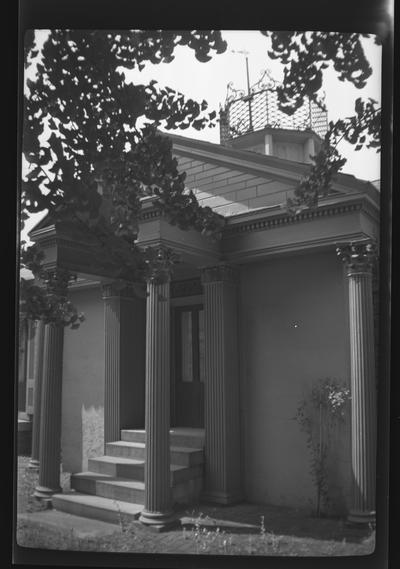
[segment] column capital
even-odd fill
[[[232,284],[238,284],[239,273],[238,268],[234,266],[226,264],[221,264],[214,266],[206,267],[202,269],[202,283],[207,284],[215,282],[224,282]]]
[[[76,275],[72,275],[67,269],[57,267],[55,269],[47,271],[46,277],[44,279],[44,283],[49,293],[53,293],[59,295],[66,295],[68,287],[70,283],[76,280]]]
[[[336,250],[337,254],[346,266],[347,276],[351,276],[359,274],[372,275],[373,268],[378,256],[377,244],[371,240],[362,241],[353,242],[337,245]]]
[[[145,259],[146,267],[145,278],[148,283],[157,284],[162,284],[170,282],[174,264],[178,263],[178,255],[170,248],[164,245],[159,245],[155,247],[148,247],[145,251]]]

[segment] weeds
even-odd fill
[[[148,531],[137,521],[130,521],[120,508],[120,504],[115,501],[118,512],[118,523],[112,533],[100,536],[80,535],[75,528],[71,531],[65,527],[53,527],[45,525],[46,513],[37,511],[42,507],[32,496],[37,480],[37,474],[26,469],[28,459],[19,458],[18,487],[18,513],[28,512],[43,515],[43,524],[25,519],[18,520],[16,537],[19,546],[55,550],[151,553],[265,556],[289,556],[368,555],[374,551],[375,535],[373,526],[363,532],[346,527],[343,523],[330,520],[316,520],[304,519],[296,515],[294,520],[291,510],[284,510],[278,515],[271,510],[267,519],[260,515],[260,509],[254,509],[255,523],[247,532],[243,527],[237,532],[231,528],[223,527],[221,522],[217,521],[219,517],[229,517],[230,509],[205,507],[205,513],[188,510],[183,517],[191,517],[190,525],[168,532],[157,534]],[[232,520],[241,520],[240,516],[232,510]],[[279,531],[279,535],[275,534],[272,529]],[[296,528],[303,528],[298,534]],[[307,531],[303,530],[306,523]]]
[[[249,535],[247,543],[242,540],[235,539],[235,534],[226,531],[217,526],[214,530],[202,524],[209,522],[210,518],[200,513],[195,519],[193,528],[189,531],[184,528],[184,540],[194,542],[194,549],[197,554],[253,555],[268,555],[279,552],[281,537],[277,536],[271,531],[267,531],[265,525],[264,516],[261,516],[260,523],[259,534]]]

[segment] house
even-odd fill
[[[147,293],[113,282],[113,272],[96,245],[70,226],[43,220],[29,235],[45,250],[47,267],[65,267],[79,276],[69,288],[69,296],[87,318],[78,330],[36,325],[36,376],[32,455],[40,463],[38,497],[52,500],[54,507],[85,516],[116,520],[115,500],[121,511],[158,528],[173,523],[173,503],[189,504],[199,499],[226,505],[242,500],[307,509],[316,492],[310,471],[310,458],[305,436],[294,419],[299,404],[316,381],[328,377],[341,379],[351,390],[351,408],[347,420],[336,427],[332,436],[329,483],[333,511],[361,523],[375,519],[376,388],[374,327],[377,321],[375,268],[379,225],[379,192],[372,184],[343,173],[337,176],[330,194],[319,201],[318,208],[290,215],[285,208],[286,200],[309,167],[310,157],[318,149],[327,122],[324,113],[308,106],[286,124],[271,100],[274,91],[267,89],[249,98],[230,99],[221,113],[221,145],[172,135],[174,154],[201,204],[210,206],[227,219],[221,240],[215,241],[193,230],[183,231],[169,224],[150,199],[144,199],[139,243],[159,247],[159,265],[166,275],[162,282],[148,280]],[[60,493],[59,464],[71,474],[72,493]],[[168,250],[177,252],[181,260],[171,274],[168,269]]]

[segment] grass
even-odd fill
[[[348,527],[340,520],[311,518],[294,509],[246,504],[238,506],[212,507],[202,503],[201,508],[181,513],[182,526],[161,534],[151,532],[138,521],[127,521],[121,513],[119,523],[111,534],[99,537],[79,537],[74,531],[56,527],[44,527],[26,520],[18,520],[17,525],[17,543],[25,547],[59,550],[115,552],[226,555],[295,556],[327,556],[366,555],[374,552],[375,532],[369,528],[361,529]],[[27,469],[29,458],[19,456],[17,512],[36,512],[44,509],[43,504],[32,497],[37,480],[37,472]],[[69,476],[63,473],[61,483],[64,489],[69,488]]]

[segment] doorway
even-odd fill
[[[173,405],[175,426],[181,427],[204,428],[204,377],[205,373],[204,364],[204,315],[203,304],[180,306],[173,309],[174,334],[173,351],[174,363],[173,367],[174,397]]]

